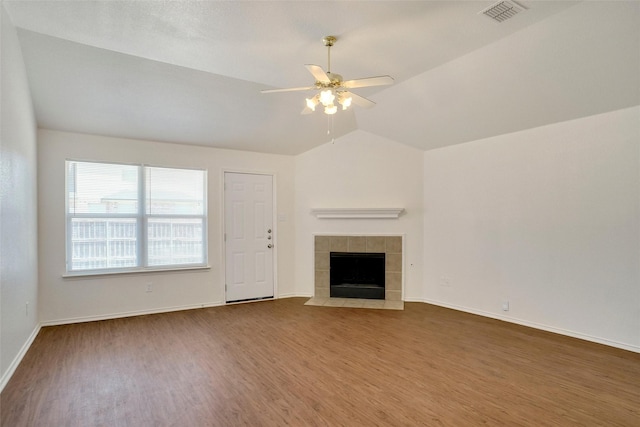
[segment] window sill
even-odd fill
[[[212,266],[209,265],[205,266],[182,267],[164,268],[155,268],[141,269],[117,271],[90,271],[68,272],[62,275],[62,278],[68,279],[106,276],[129,275],[152,273],[160,273],[167,272],[171,273],[180,272],[189,272],[203,270],[210,270]]]

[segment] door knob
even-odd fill
[[[272,244],[268,244],[267,248],[268,247],[270,249],[274,246]]]
[[[273,230],[269,229],[268,228],[267,233],[271,233],[272,231]]]

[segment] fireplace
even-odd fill
[[[376,291],[383,293],[385,301],[402,301],[403,263],[403,237],[398,235],[317,235],[314,238],[314,262],[315,266],[314,297],[321,298],[328,298],[332,296],[330,276],[331,271],[331,253],[350,253],[383,254],[384,278],[383,287]]]
[[[377,299],[385,299],[385,253],[336,252],[330,252],[330,297]]]

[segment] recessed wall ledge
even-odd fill
[[[319,219],[396,219],[404,212],[404,208],[317,208],[311,209],[311,213]]]

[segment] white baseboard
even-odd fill
[[[415,300],[413,302],[421,302],[443,307],[478,315],[503,321],[533,328],[588,341],[638,353],[640,353],[640,347],[632,345],[585,334],[573,331],[529,321],[501,315],[493,313],[461,306],[450,304],[435,300],[424,299],[419,301]]]
[[[79,323],[128,317],[152,314],[166,313],[170,312],[221,306],[226,304],[223,302],[215,302],[211,303],[188,305],[159,308],[150,310],[144,310],[125,312],[106,314],[94,316],[79,317],[46,321],[41,322],[41,326],[51,326],[67,324]]]
[[[202,304],[198,304],[179,306],[160,308],[149,310],[143,310],[106,314],[94,316],[78,317],[45,321],[41,322],[41,326],[51,326],[105,320],[143,315],[165,313],[169,312],[195,309],[227,305],[223,300],[219,302],[215,302]],[[302,295],[290,293],[278,295],[278,299],[297,297],[304,297],[307,295]]]
[[[287,294],[282,294],[278,296],[278,299],[289,298],[302,297],[306,297],[310,298],[314,295],[310,294],[301,294],[289,293]]]
[[[424,300],[419,298],[406,297],[402,300],[405,302],[414,302],[427,303]]]
[[[38,324],[34,329],[18,353],[0,379],[0,393],[9,381],[37,336],[41,328],[41,324]]]

